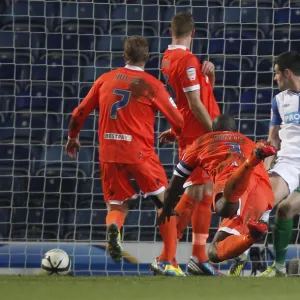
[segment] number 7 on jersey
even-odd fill
[[[119,89],[117,89],[117,88],[113,90],[113,94],[118,96],[122,96],[120,100],[113,103],[111,107],[110,114],[110,119],[117,119],[117,112],[118,110],[123,108],[128,105],[130,99],[131,93],[130,91]]]

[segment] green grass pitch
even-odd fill
[[[267,278],[263,279],[259,278],[230,278],[192,277],[181,278],[149,277],[82,277],[14,276],[0,276],[1,299],[10,300],[103,300],[193,300],[221,300],[225,299],[232,300],[238,299],[239,300],[300,300],[300,278]]]

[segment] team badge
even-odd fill
[[[189,67],[188,69],[187,67],[186,73],[187,71],[187,75],[190,81],[194,81],[196,78],[196,68],[194,67]]]

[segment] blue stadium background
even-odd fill
[[[149,72],[160,79],[160,62],[162,54],[171,41],[168,32],[171,18],[177,11],[191,11],[196,21],[196,34],[192,49],[200,60],[208,59],[216,65],[216,83],[215,94],[222,110],[238,118],[241,132],[254,139],[267,136],[271,100],[275,92],[273,80],[272,65],[273,57],[284,51],[300,49],[300,1],[251,1],[221,0],[217,1],[187,0],[142,0],[120,1],[99,0],[93,1],[2,1],[0,5],[0,209],[0,240],[6,241],[45,240],[86,241],[105,240],[105,208],[99,176],[97,144],[97,113],[89,117],[80,136],[82,147],[77,162],[71,161],[65,154],[64,149],[71,112],[86,94],[95,78],[112,69],[124,65],[122,54],[124,37],[135,34],[147,36],[150,46],[151,55],[146,67]],[[150,201],[138,199],[129,215],[124,228],[124,239],[132,241],[150,241],[161,240],[155,227],[155,216],[154,207]],[[176,150],[173,146],[156,145],[161,159],[169,176],[177,159]],[[158,115],[156,130],[160,132],[169,127],[166,121]],[[214,216],[212,222],[211,237],[219,223],[218,218]],[[298,231],[296,227],[293,243],[298,243]],[[191,239],[188,232],[184,238]]]

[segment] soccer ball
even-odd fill
[[[69,272],[71,268],[71,261],[67,253],[64,251],[60,249],[53,249],[45,253],[45,254],[42,259],[41,266],[43,273],[45,273],[49,275],[55,274],[60,275],[67,275]]]

